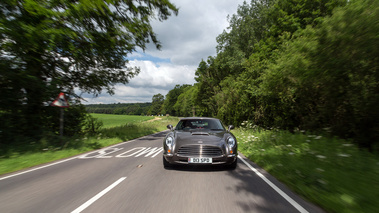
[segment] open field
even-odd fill
[[[90,113],[91,116],[100,120],[103,122],[103,128],[108,128],[120,126],[124,125],[128,123],[136,123],[153,119],[156,117],[149,116],[145,116],[125,115],[118,115],[108,114],[104,114]]]
[[[293,134],[286,131],[276,130],[265,130],[247,123],[244,128],[240,128],[233,131],[238,140],[239,150],[242,153],[299,194],[320,206],[329,212],[349,212],[353,213],[362,212],[376,212],[379,208],[379,203],[377,199],[379,196],[379,157],[365,150],[361,150],[348,141],[340,139],[311,134],[301,131]]]

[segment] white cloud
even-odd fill
[[[154,45],[149,44],[144,54],[140,51],[128,56],[130,60],[129,64],[133,66],[139,66],[142,72],[136,77],[130,80],[130,83],[126,85],[116,85],[115,95],[111,96],[106,94],[102,94],[95,98],[91,96],[84,97],[88,102],[85,104],[94,103],[112,103],[151,102],[153,95],[160,93],[164,95],[178,84],[191,84],[195,83],[195,72],[199,64],[202,59],[206,60],[210,56],[215,56],[217,43],[215,38],[224,31],[229,25],[226,16],[235,14],[239,5],[243,4],[243,0],[206,0],[202,1],[186,0],[171,0],[179,9],[179,16],[172,16],[167,20],[162,22],[156,21],[151,22],[153,29],[157,35],[158,40],[163,44],[161,50],[157,50]]]
[[[178,84],[180,85],[185,84],[191,84],[195,83],[194,76],[195,78],[194,71],[197,66],[178,65],[174,65],[170,63],[162,63],[158,64],[150,61],[142,61],[134,60],[129,62],[130,66],[137,66],[141,68],[141,73],[136,77],[130,80],[129,84],[125,85],[119,84],[115,86],[115,93],[112,97],[106,94],[101,94],[95,98],[91,96],[84,97],[86,104],[103,103],[119,103],[152,102],[152,96],[159,93],[165,95]]]
[[[139,86],[161,88],[169,89],[173,89],[175,85],[180,84],[191,84],[195,83],[194,76],[195,78],[194,71],[196,70],[196,66],[180,65],[176,65],[169,63],[161,63],[157,64],[150,61],[141,61],[135,60],[128,63],[132,66],[137,66],[141,68],[141,73],[136,77],[130,80],[130,86]]]

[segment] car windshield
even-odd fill
[[[186,131],[193,130],[206,130],[221,131],[225,130],[222,124],[219,120],[209,119],[190,119],[186,120],[180,120],[178,124],[176,126],[176,130],[182,130]]]

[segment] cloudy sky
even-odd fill
[[[142,69],[139,75],[130,80],[129,84],[125,85],[116,85],[115,95],[111,96],[105,93],[100,94],[98,97],[94,97],[90,94],[81,94],[86,101],[82,104],[113,103],[127,103],[148,102],[152,102],[152,96],[159,93],[165,95],[178,84],[194,84],[195,71],[202,59],[206,60],[210,56],[215,56],[217,43],[215,38],[224,31],[229,25],[227,17],[236,13],[238,6],[242,4],[244,0],[171,0],[179,9],[179,16],[171,16],[165,22],[153,21],[152,26],[162,45],[161,51],[157,50],[153,45],[149,46],[145,52],[140,51],[128,56],[130,66],[139,66]]]

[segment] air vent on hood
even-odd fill
[[[192,132],[192,135],[203,135],[208,136],[210,135],[206,132]]]

